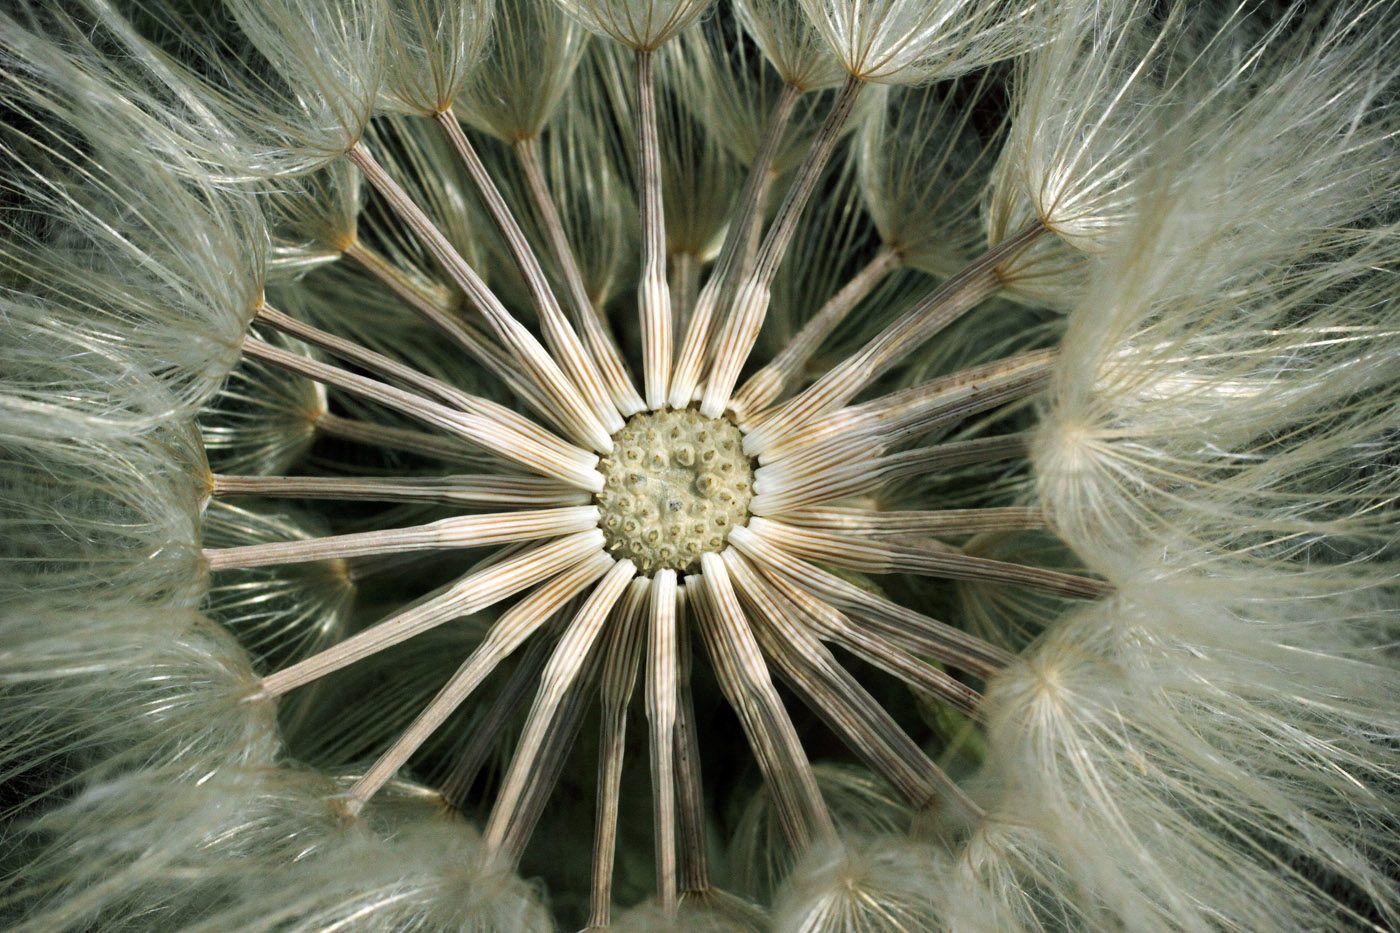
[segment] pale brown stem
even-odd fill
[[[350,341],[295,319],[265,304],[257,312],[256,321],[324,350],[337,358],[418,390],[460,410],[497,421],[541,446],[552,449],[558,456],[582,463],[590,462],[591,454],[559,438],[508,408],[490,400],[469,393]]]
[[[316,431],[330,437],[374,447],[385,447],[430,458],[463,463],[482,469],[510,468],[508,462],[488,452],[472,447],[466,447],[458,440],[418,431],[347,418],[326,412],[318,417],[315,424]]]
[[[777,474],[764,472],[769,467],[760,467],[755,473],[754,487],[756,494],[750,502],[750,512],[765,516],[840,500],[874,491],[894,479],[1017,457],[1025,455],[1027,437],[1022,434],[1007,434],[913,449],[881,457],[872,456],[875,450],[863,449],[852,452],[844,459],[824,468],[818,467],[807,473],[782,472]]]
[[[802,613],[773,589],[737,551],[726,551],[725,562],[756,623],[753,630],[768,656],[777,662],[790,686],[805,698],[808,705],[875,771],[883,776],[914,808],[924,808],[937,799],[953,799],[968,816],[981,816],[981,809],[929,759],[869,693],[841,666],[829,652],[795,622]]]
[[[761,411],[782,393],[823,342],[857,304],[866,297],[886,276],[900,265],[899,253],[891,247],[885,246],[858,272],[805,324],[772,361],[757,371],[733,397],[729,405],[741,419],[748,413]]]
[[[244,496],[390,502],[423,502],[461,507],[496,506],[542,507],[587,505],[591,495],[549,478],[525,475],[468,475],[413,477],[246,476],[214,474],[211,494],[217,498]]]
[[[811,146],[771,224],[752,267],[736,290],[707,381],[700,412],[715,419],[723,414],[740,371],[752,348],[766,316],[772,281],[797,229],[797,225],[830,158],[864,86],[864,81],[849,76],[838,93],[831,109],[812,142]]]
[[[499,664],[580,591],[605,573],[613,562],[600,552],[546,584],[500,617],[477,648],[431,702],[354,786],[348,796],[347,808],[357,813]]]
[[[572,608],[566,607],[567,611],[554,614],[538,636],[528,643],[512,673],[477,726],[472,738],[443,782],[440,792],[449,804],[459,810],[465,810],[468,803],[467,797],[482,768],[492,756],[502,735],[528,699],[535,686],[557,638],[572,615]]]
[[[912,653],[924,655],[985,678],[995,675],[1014,661],[1014,655],[969,633],[902,606],[818,567],[746,528],[731,530],[730,542],[747,556],[835,608],[869,619],[883,619],[882,632]]]
[[[681,587],[678,591],[678,607],[676,636],[679,695],[676,724],[676,756],[678,820],[684,891],[704,891],[711,887],[704,816],[704,786],[701,770],[699,739],[691,681],[693,654],[690,639],[690,587]]]
[[[799,860],[814,842],[835,842],[836,831],[801,743],[771,680],[768,670],[734,591],[724,561],[715,552],[702,555],[704,597],[698,601],[699,625],[723,692],[737,714],[763,775],[779,822]]]
[[[555,449],[547,448],[492,418],[453,409],[418,395],[300,355],[250,337],[244,340],[244,354],[306,377],[362,396],[485,448],[532,471],[557,478],[590,491],[602,489],[603,477],[588,463],[597,459],[581,449],[562,457]]]
[[[671,302],[674,320],[673,333],[685,333],[695,306],[699,285],[698,280],[701,261],[693,252],[676,252],[670,258],[670,286]]]
[[[649,723],[649,743],[652,778],[656,863],[659,899],[664,913],[674,915],[677,904],[676,792],[675,771],[675,725],[677,713],[676,577],[675,570],[663,569],[654,576],[651,595],[647,661],[646,710]]]
[[[672,315],[666,277],[666,237],[662,188],[661,156],[656,114],[653,52],[642,50],[635,53],[635,78],[637,94],[636,125],[639,176],[638,193],[642,239],[638,295],[644,367],[644,396],[647,406],[655,410],[666,405],[672,365]]]
[[[634,689],[645,633],[644,613],[650,583],[644,577],[632,581],[614,613],[603,652],[601,691],[600,751],[589,928],[604,928],[610,923],[622,773],[625,749],[627,712]]]
[[[431,598],[349,637],[328,649],[264,678],[261,689],[266,695],[279,696],[443,623],[481,610],[521,590],[561,573],[602,547],[603,534],[595,530],[571,535],[537,547],[518,556],[464,576]]]
[[[554,536],[587,530],[597,524],[598,510],[594,505],[566,508],[456,516],[417,526],[224,548],[207,548],[202,551],[211,573],[225,570],[448,548],[471,548]]]
[[[907,572],[951,579],[1014,585],[1070,598],[1097,599],[1110,594],[1113,588],[1107,583],[1063,572],[967,555],[957,551],[943,551],[801,529],[776,521],[756,517],[749,522],[748,530],[799,557],[872,574]]]
[[[577,389],[536,339],[511,315],[485,283],[410,196],[374,157],[361,141],[347,155],[441,266],[493,328],[499,340],[514,356],[548,400],[552,414],[565,425],[573,440],[600,452],[611,452],[611,442],[608,433],[589,408]]]
[[[523,812],[521,807],[539,760],[550,755],[548,739],[550,723],[579,674],[609,613],[636,572],[634,565],[625,559],[614,566],[594,590],[557,644],[545,671],[509,770],[494,804],[483,837],[488,849],[499,852]]]
[[[611,435],[622,428],[623,420],[608,395],[596,366],[561,310],[535,253],[479,156],[450,108],[436,115],[436,121],[455,150],[482,199],[530,293],[547,344],[594,414]]]
[[[1037,221],[1008,238],[935,288],[913,307],[851,357],[839,364],[805,391],[748,429],[744,449],[752,456],[762,455],[773,442],[800,429],[813,420],[844,404],[872,380],[896,362],[915,350],[940,330],[996,292],[1001,285],[995,267],[1031,244],[1045,232],[1045,227]]]
[[[801,91],[786,83],[770,114],[764,136],[756,153],[730,222],[720,254],[697,300],[675,368],[669,404],[676,409],[689,404],[700,379],[711,337],[716,309],[727,308],[732,299],[739,275],[743,271],[745,249],[760,216],[763,198],[772,177],[772,166]]]
[[[1035,507],[1007,507],[972,509],[903,511],[887,511],[835,506],[799,508],[776,516],[787,523],[804,528],[841,534],[878,537],[916,534],[933,535],[966,535],[997,531],[1017,531],[1036,530],[1046,527],[1046,519],[1042,509]]]
[[[598,312],[590,297],[575,253],[569,241],[543,172],[534,139],[522,139],[515,144],[515,150],[543,230],[565,281],[574,318],[609,390],[615,404],[623,416],[631,416],[645,407],[605,321]]]
[[[417,312],[464,349],[498,380],[526,403],[538,414],[558,426],[548,402],[534,385],[522,378],[518,368],[493,339],[458,317],[446,303],[392,264],[378,252],[356,240],[343,252],[383,283]]]

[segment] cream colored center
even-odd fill
[[[722,550],[732,528],[746,524],[752,495],[753,467],[743,452],[741,431],[727,420],[707,418],[690,409],[642,413],[632,417],[614,438],[614,452],[598,464],[606,483],[597,500],[608,548],[615,556],[630,558],[644,574],[666,568],[685,571],[697,565],[702,554]]]

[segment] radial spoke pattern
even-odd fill
[[[901,265],[899,251],[886,245],[811,315],[792,341],[729,398],[765,318],[769,289],[861,88],[853,79],[843,87],[765,233],[763,201],[799,93],[789,86],[778,96],[714,262],[689,253],[670,271],[684,320],[674,320],[667,283],[663,166],[667,143],[657,129],[657,58],[648,50],[634,58],[636,172],[641,224],[638,347],[619,347],[586,286],[534,139],[512,140],[526,204],[514,204],[450,109],[432,121],[466,171],[529,298],[529,325],[517,319],[366,141],[348,154],[391,222],[402,226],[444,279],[436,285],[401,265],[401,255],[356,238],[343,255],[432,325],[455,351],[464,350],[534,416],[266,304],[242,347],[244,356],[420,424],[417,429],[324,411],[313,426],[323,437],[455,464],[451,471],[350,475],[212,475],[212,497],[375,503],[459,511],[424,523],[205,549],[209,569],[216,572],[406,554],[501,546],[453,581],[312,655],[292,661],[262,678],[262,695],[280,697],[419,635],[521,595],[464,647],[459,666],[345,794],[345,809],[358,814],[402,769],[413,769],[449,718],[484,692],[493,697],[439,783],[444,800],[475,810],[474,788],[488,785],[485,842],[504,865],[519,863],[593,703],[600,711],[589,924],[609,924],[634,745],[627,733],[639,680],[644,699],[657,900],[666,914],[710,890],[707,799],[694,675],[704,665],[737,717],[763,778],[774,820],[794,854],[839,839],[838,825],[775,677],[912,809],[976,816],[980,810],[843,661],[846,657],[979,724],[983,683],[1012,662],[1007,650],[898,602],[849,574],[909,574],[1078,599],[1102,598],[1108,587],[1085,576],[976,554],[966,541],[1046,527],[1037,506],[889,508],[882,501],[893,486],[971,467],[997,469],[1025,455],[1026,435],[985,427],[1044,388],[1056,354],[1048,350],[1018,353],[857,400],[881,375],[1000,287],[995,268],[1041,235],[1034,224],[928,291],[864,346],[807,387],[802,374],[846,317]],[[554,260],[569,310],[566,317],[539,257]],[[501,775],[489,768],[500,744],[515,735],[514,752]],[[544,241],[532,243],[517,217],[535,219]],[[627,364],[643,373],[639,392]]]

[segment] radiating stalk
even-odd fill
[[[780,471],[761,466],[755,473],[755,495],[749,506],[752,514],[765,516],[869,493],[898,478],[949,470],[957,467],[1025,456],[1027,435],[1017,433],[917,448],[881,457],[875,455],[880,445],[873,439],[841,461],[820,460],[807,471],[788,469]]]
[[[747,526],[752,533],[801,558],[873,574],[905,572],[955,579],[1009,584],[1071,598],[1092,599],[1101,598],[1113,592],[1110,585],[1089,578],[1041,568],[967,555],[960,552],[945,552],[895,543],[843,536],[799,528],[769,519],[754,517]]]
[[[728,701],[736,712],[765,779],[777,818],[798,860],[814,842],[834,843],[836,832],[808,759],[780,698],[732,586],[723,560],[713,552],[702,555],[704,597],[698,601],[698,621],[717,677]]]
[[[742,421],[746,415],[761,411],[780,395],[821,345],[855,306],[872,292],[900,263],[899,253],[887,244],[809,319],[772,361],[756,371],[731,400],[729,405]]]
[[[871,482],[921,474],[968,464],[1025,455],[1029,437],[1022,433],[1000,434],[909,449],[886,455],[885,449],[907,439],[894,425],[887,435],[874,426],[870,431],[833,432],[827,440],[790,456],[760,466],[755,472],[755,491],[761,494],[793,490],[811,483],[858,475]],[[813,490],[803,488],[800,493],[804,501],[812,501]]]
[[[598,553],[584,560],[519,602],[499,618],[476,649],[435,697],[393,744],[355,784],[348,795],[347,807],[352,813],[358,812],[496,667],[571,599],[608,570],[614,562],[604,554]]]
[[[514,869],[518,864],[558,782],[569,754],[579,734],[588,702],[599,679],[604,658],[601,650],[588,653],[577,676],[564,692],[553,716],[546,726],[540,744],[542,751],[536,759],[524,791],[507,826],[499,848],[495,850],[502,864]]]
[[[704,784],[701,772],[699,737],[691,685],[692,651],[690,639],[691,618],[689,587],[678,587],[676,635],[677,657],[678,703],[675,734],[678,822],[683,892],[704,891],[711,887],[704,812]]]
[[[547,184],[533,138],[516,141],[514,147],[542,227],[565,281],[574,318],[615,404],[622,415],[631,416],[645,407],[605,321],[597,311],[587,290],[577,257],[566,235],[563,224]]]
[[[764,197],[772,177],[772,167],[800,91],[786,83],[769,116],[768,123],[730,220],[721,252],[697,300],[674,371],[669,402],[673,408],[682,408],[689,404],[699,383],[711,337],[716,309],[726,309],[732,300],[738,277],[743,268],[746,249],[760,213]]]
[[[966,535],[997,531],[1023,531],[1045,528],[1046,522],[1043,510],[1037,507],[1006,507],[971,509],[888,511],[837,506],[815,506],[797,509],[774,516],[789,524],[803,528],[840,534],[875,537],[918,534],[937,536],[944,535]]]
[[[613,435],[623,427],[623,420],[608,394],[596,365],[561,310],[535,253],[450,107],[436,116],[436,121],[457,153],[508,249],[530,293],[547,345],[608,433]]]
[[[438,261],[448,275],[492,326],[501,342],[525,369],[548,400],[554,416],[566,426],[573,439],[601,453],[611,452],[611,441],[607,431],[585,402],[578,389],[564,374],[545,349],[510,313],[432,221],[374,157],[361,141],[348,153],[349,157],[419,240]]]
[[[603,669],[600,684],[601,723],[600,747],[589,928],[604,928],[610,923],[621,784],[625,748],[627,713],[633,693],[645,637],[648,596],[651,585],[647,578],[635,578],[613,612],[603,650]]]
[[[264,678],[261,689],[267,695],[278,696],[448,621],[476,612],[530,586],[564,572],[603,546],[602,531],[593,530],[570,535],[537,547],[518,556],[462,577],[433,597],[352,636],[326,650]]]
[[[487,335],[462,319],[438,298],[376,251],[357,240],[344,250],[344,255],[355,261],[407,303],[410,307],[452,339],[513,393],[553,425],[558,425],[549,402],[534,385],[522,376],[510,357]],[[458,292],[452,292],[453,300],[461,300]]]
[[[217,498],[252,496],[272,498],[326,499],[343,501],[422,502],[459,507],[538,507],[587,505],[591,498],[589,494],[550,478],[525,475],[468,475],[408,477],[249,476],[214,474],[211,494]]]
[[[527,644],[505,685],[500,690],[477,725],[471,739],[442,783],[440,792],[449,805],[464,811],[469,803],[468,796],[482,768],[493,756],[500,740],[534,691],[557,638],[578,607],[566,605],[564,611],[551,616],[537,636]]]
[[[838,93],[830,111],[813,140],[811,146],[774,218],[751,268],[736,289],[707,380],[700,411],[711,418],[720,417],[726,408],[739,373],[753,346],[767,312],[772,281],[794,235],[798,224],[864,85],[859,79],[849,76]]]
[[[907,650],[925,655],[982,677],[991,677],[1013,662],[1015,657],[1003,649],[967,632],[902,606],[818,567],[746,527],[732,529],[729,541],[747,556],[836,608],[867,618],[874,617],[884,620],[886,632]]]
[[[580,671],[609,613],[637,571],[631,561],[624,559],[613,567],[590,595],[558,643],[544,674],[508,772],[494,803],[483,837],[489,850],[500,851],[530,783],[539,758],[548,751],[545,741],[550,723]]]
[[[912,686],[944,700],[970,716],[980,715],[981,694],[896,644],[855,623],[838,611],[791,581],[767,568],[760,568],[759,573],[797,610],[795,615],[805,619],[816,636],[823,640],[834,641],[852,653]]]
[[[724,561],[755,622],[753,631],[768,656],[776,661],[787,682],[847,745],[916,809],[926,808],[936,800],[950,800],[969,817],[981,816],[982,811],[948,776],[936,766],[872,696],[822,646],[795,621],[800,612],[767,584],[758,572],[735,549],[725,551]]]
[[[315,431],[327,436],[376,448],[383,447],[415,454],[429,458],[467,464],[480,469],[512,468],[511,464],[490,451],[464,446],[459,439],[348,418],[324,412],[315,420]]]
[[[448,548],[469,548],[562,535],[586,530],[596,525],[599,516],[596,505],[565,508],[456,516],[417,526],[222,548],[206,548],[202,552],[212,573],[223,570]]]
[[[587,464],[594,455],[561,439],[509,408],[486,398],[474,395],[346,339],[297,320],[265,304],[257,312],[256,321],[325,351],[340,359],[420,391],[462,411],[496,421],[563,458]]]
[[[649,409],[660,409],[666,404],[672,364],[672,314],[666,276],[666,237],[662,188],[661,159],[656,113],[653,52],[642,50],[635,53],[635,77],[637,92],[636,125],[639,176],[638,187],[642,239],[638,295],[644,367],[644,398]]]
[[[244,354],[323,383],[349,391],[385,405],[446,432],[454,434],[534,471],[595,492],[602,488],[603,478],[588,462],[597,458],[582,449],[566,458],[522,435],[495,419],[452,409],[417,395],[318,361],[310,359],[250,337],[244,340]]]
[[[1028,246],[1046,231],[1038,220],[1005,240],[935,288],[855,354],[831,369],[811,387],[758,423],[749,427],[744,449],[751,456],[761,456],[774,441],[801,429],[812,420],[841,406],[886,369],[915,350],[942,329],[1000,289],[996,267]]]
[[[813,462],[837,462],[844,458],[849,445],[877,441],[881,452],[936,428],[965,420],[969,416],[1033,395],[1047,387],[1057,354],[1050,350],[1037,350],[977,365],[885,395],[867,402],[837,410],[804,425],[802,430],[770,443],[759,461],[764,464],[797,463],[805,456]]]
[[[677,904],[676,797],[675,764],[675,725],[677,713],[676,576],[674,569],[663,569],[654,576],[651,593],[647,663],[646,706],[649,728],[658,893],[663,911],[668,915],[674,914]]]
[[[686,333],[697,300],[699,286],[700,258],[692,252],[685,251],[673,254],[670,258],[670,272],[669,285],[673,317],[673,333],[680,334]],[[673,373],[671,386],[675,386],[675,374]]]

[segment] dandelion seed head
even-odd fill
[[[0,872],[0,914],[20,913],[20,933],[89,929],[476,931],[570,927],[763,930],[1332,929],[1400,920],[1394,632],[1399,172],[1395,9],[1369,0],[1335,0],[1313,11],[1120,0],[236,0],[205,9],[182,0],[24,0],[1,18],[0,221],[0,724],[0,793],[26,798],[18,871]]]

